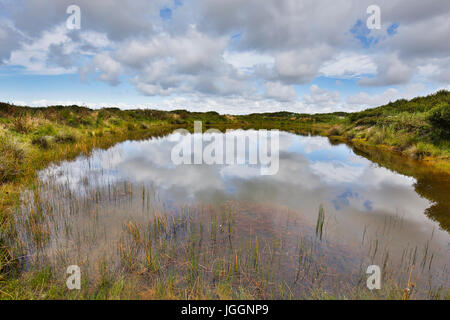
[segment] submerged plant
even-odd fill
[[[325,215],[323,205],[320,205],[317,219],[316,226],[315,230],[316,238],[319,237],[321,241],[322,240],[323,230],[325,218]]]

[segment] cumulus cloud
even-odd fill
[[[377,71],[377,67],[372,58],[368,55],[364,54],[359,54],[350,52],[348,53],[343,53],[339,54],[332,59],[323,63],[319,71],[323,75],[328,77],[351,78],[358,77],[362,75],[371,74],[375,74]]]
[[[278,82],[267,82],[265,85],[265,93],[266,97],[275,99],[283,101],[291,101],[296,99],[297,98],[297,94],[293,86],[286,86]]]
[[[372,78],[365,78],[361,79],[358,83],[363,86],[387,86],[407,83],[411,77],[413,72],[413,68],[405,63],[406,62],[400,60],[397,55],[393,54],[388,54],[388,55],[377,57],[377,73],[376,77]]]
[[[100,79],[113,85],[117,85],[119,82],[119,76],[121,72],[122,68],[120,64],[106,53],[102,53],[95,56],[93,60],[94,65],[96,69],[100,70],[101,74],[100,75]]]
[[[294,0],[196,0],[179,2],[171,0],[122,0],[100,1],[78,0],[82,16],[81,30],[66,30],[65,25],[67,17],[66,8],[74,2],[67,0],[30,0],[21,2],[0,0],[0,65],[3,69],[21,67],[21,73],[46,75],[79,74],[82,81],[103,81],[116,87],[125,81],[135,87],[137,94],[147,97],[161,97],[171,105],[188,101],[187,105],[198,106],[200,101],[224,110],[266,110],[268,106],[304,112],[324,112],[355,107],[366,99],[363,105],[374,105],[396,96],[401,96],[410,84],[419,81],[435,87],[449,86],[450,81],[450,42],[446,40],[450,26],[450,2],[444,1],[425,2],[420,0],[378,1],[382,15],[382,29],[370,30],[365,27],[366,8],[374,2],[369,0],[306,1]],[[353,81],[354,86],[371,87],[370,93],[362,91],[344,100],[347,81]],[[344,81],[341,92],[315,81],[321,77]],[[303,97],[300,93],[302,86],[311,88]]]
[[[5,23],[0,22],[0,65],[6,60],[10,59],[11,52],[19,47],[20,38],[20,34],[15,30],[9,26]]]
[[[358,109],[362,109],[365,107],[373,107],[383,105],[388,103],[397,99],[399,94],[398,89],[390,88],[380,94],[371,95],[366,92],[361,92],[357,94],[347,97],[346,103]]]
[[[382,92],[377,94],[370,94],[366,92],[360,92],[354,95],[348,96],[345,102],[348,110],[359,110],[364,109],[370,107],[375,107],[389,103],[399,99],[411,99],[420,95],[427,95],[433,92],[423,83],[411,83],[404,87],[401,91],[394,88],[389,88]]]
[[[272,67],[274,64],[274,59],[271,55],[263,54],[257,52],[251,51],[225,51],[223,55],[225,62],[231,64],[233,67],[242,72],[252,72],[255,67],[261,66],[265,66]]]
[[[340,106],[340,95],[338,91],[331,91],[321,88],[316,85],[312,85],[310,88],[310,93],[304,96],[303,99],[306,105],[312,106],[318,112],[327,112],[338,109]]]
[[[149,1],[141,0],[119,0],[101,1],[79,0],[75,3],[81,8],[82,18],[82,28],[106,33],[109,39],[116,40],[121,40],[132,36],[146,34],[153,32],[153,28],[152,19],[159,14],[159,7],[170,3],[172,1],[156,0]],[[68,16],[66,10],[68,6],[74,4],[72,0],[30,0],[22,2],[19,6],[15,1],[3,1],[5,9],[9,12],[17,28],[33,36],[37,36],[44,31],[50,29],[55,25],[65,23]]]
[[[9,60],[7,62],[8,65],[24,67],[27,73],[50,75],[70,73],[74,73],[76,69],[69,61],[70,59],[66,56],[73,53],[74,47],[67,35],[67,29],[62,26],[56,26],[50,30],[43,32],[41,36],[33,39],[29,39],[21,44],[21,46],[11,52]]]
[[[331,57],[331,51],[329,47],[324,46],[322,47],[306,48],[299,51],[294,51],[281,52],[276,56],[275,65],[275,69],[281,80],[293,84],[300,84],[307,83],[314,79],[317,75],[321,64],[325,59]]]

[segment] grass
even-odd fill
[[[41,186],[24,199],[24,228],[26,242],[20,245],[29,252],[27,263],[34,267],[22,273],[20,277],[0,282],[0,297],[4,299],[233,299],[404,299],[425,298],[442,299],[447,294],[444,287],[435,286],[427,288],[429,279],[427,273],[433,265],[433,253],[429,246],[405,248],[400,262],[391,260],[389,247],[384,245],[384,239],[402,225],[400,220],[386,220],[381,238],[365,236],[366,245],[361,247],[368,262],[383,265],[384,274],[383,291],[370,291],[366,289],[364,268],[356,275],[337,270],[328,262],[343,254],[342,247],[329,246],[324,207],[319,207],[316,224],[305,228],[305,222],[296,220],[290,212],[278,211],[273,208],[261,211],[256,207],[247,207],[230,203],[223,206],[193,207],[182,207],[169,211],[162,211],[146,204],[155,198],[146,187],[127,183],[97,189],[95,195],[67,197],[68,186],[53,191],[54,186],[50,183]],[[85,230],[85,225],[79,221],[72,221],[71,216],[79,216],[99,206],[103,209],[110,201],[127,210],[141,210],[136,215],[150,218],[124,220],[118,241],[100,256],[96,252],[88,253],[88,248],[99,245],[104,236],[99,228]],[[79,261],[80,257],[87,257],[83,266],[82,291],[68,291],[65,286],[64,267],[74,261]],[[64,246],[67,241],[79,244],[78,250],[63,249],[55,255],[43,247],[43,236]],[[89,225],[103,225],[101,216],[85,215]],[[268,230],[265,221],[274,219],[278,222]],[[52,190],[53,197],[47,199],[42,196]],[[67,231],[59,227],[64,223],[68,222]],[[73,208],[67,213],[66,204],[72,204]],[[297,234],[300,224],[303,230]],[[249,215],[255,209],[257,214]],[[408,279],[399,277],[406,274]],[[353,251],[345,255],[355,255]]]
[[[10,135],[4,133],[0,135],[1,142],[0,147],[0,183],[4,184],[15,180],[21,177],[24,171],[24,162],[27,155],[27,151],[25,146],[19,142],[18,142],[16,138]]]
[[[346,137],[349,142],[355,139],[364,141],[368,144],[384,147],[416,160],[421,160],[443,171],[450,172],[449,160],[450,156],[450,92],[444,90],[425,97],[420,97],[409,100],[399,100],[380,107],[350,114],[346,116],[342,124],[343,128],[342,133],[333,132],[328,135],[340,135]]]
[[[378,146],[380,150],[398,152],[404,156],[423,161],[439,170],[450,172],[449,158],[450,154],[449,132],[450,122],[449,114],[450,92],[443,90],[431,95],[410,100],[400,100],[375,108],[353,113],[338,112],[327,114],[301,114],[286,112],[255,114],[239,116],[221,115],[216,112],[201,113],[178,110],[169,112],[154,110],[135,110],[123,111],[112,108],[96,110],[75,106],[67,107],[57,106],[46,108],[28,108],[18,107],[7,104],[0,104],[0,125],[15,134],[31,138],[35,144],[44,148],[50,147],[55,143],[73,143],[84,135],[79,132],[88,131],[92,135],[101,135],[119,130],[146,130],[160,124],[192,128],[193,121],[203,121],[205,127],[226,128],[276,128],[284,130],[309,133],[332,137],[353,144],[357,141],[370,145]]]
[[[141,123],[146,129],[138,129],[130,131],[124,122],[119,126],[99,124],[94,121],[102,111],[97,112],[80,109],[85,117],[77,116],[78,108],[56,108],[42,109],[22,108],[2,104],[0,108],[0,252],[0,269],[14,273],[14,254],[11,249],[5,246],[5,241],[16,237],[14,218],[14,209],[20,202],[20,195],[24,188],[33,184],[36,178],[36,172],[46,167],[51,163],[74,158],[80,154],[88,155],[93,148],[107,148],[118,142],[130,139],[139,139],[171,132],[175,127],[167,121],[158,118],[133,120],[134,123]]]

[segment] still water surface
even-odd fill
[[[319,206],[323,205],[326,218],[324,234],[328,243],[339,246],[340,250],[348,252],[348,257],[337,263],[342,270],[355,268],[361,260],[355,257],[365,252],[370,257],[373,252],[371,241],[375,241],[380,253],[379,264],[384,260],[382,251],[389,247],[389,261],[393,267],[416,247],[418,262],[424,255],[433,256],[430,261],[425,257],[427,268],[442,286],[448,286],[448,275],[450,234],[424,213],[433,203],[415,192],[416,179],[386,169],[354,153],[347,145],[332,145],[326,137],[304,136],[283,132],[280,135],[280,158],[278,174],[270,176],[261,176],[259,168],[251,165],[174,165],[171,160],[171,151],[176,142],[169,136],[142,141],[126,141],[106,150],[95,150],[89,158],[83,157],[48,168],[40,173],[41,180],[47,185],[47,198],[54,198],[54,202],[68,210],[72,205],[74,197],[92,199],[96,190],[117,193],[117,189],[133,188],[134,192],[130,202],[105,201],[95,207],[95,223],[91,215],[80,215],[54,219],[60,226],[51,236],[51,250],[60,254],[63,249],[71,250],[77,240],[63,239],[62,230],[68,219],[75,221],[79,233],[88,228],[96,236],[89,252],[95,256],[104,252],[118,238],[125,222],[131,219],[145,222],[146,214],[142,209],[141,193],[152,191],[151,206],[161,211],[190,206],[218,206],[230,204],[240,207],[265,226],[258,231],[263,233],[281,220],[279,212],[288,212],[289,233],[314,231]],[[248,231],[245,226],[241,226],[243,235]],[[238,219],[237,223],[245,224],[247,220]],[[78,236],[79,242],[84,236]]]

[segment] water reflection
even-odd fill
[[[122,235],[123,226],[131,221],[147,224],[153,208],[160,205],[160,212],[173,211],[185,206],[206,206],[214,211],[231,203],[237,208],[237,241],[254,229],[269,242],[274,235],[285,236],[289,248],[282,249],[289,257],[295,255],[299,235],[312,237],[319,206],[323,204],[326,214],[326,242],[321,245],[326,261],[348,274],[357,270],[362,258],[381,265],[388,255],[392,267],[414,264],[417,256],[422,255],[422,269],[427,263],[428,269],[444,287],[448,280],[447,266],[450,262],[448,232],[439,228],[439,224],[424,214],[434,204],[416,193],[417,180],[387,169],[357,154],[344,144],[332,145],[326,137],[304,136],[280,132],[279,171],[276,175],[262,176],[259,167],[247,164],[241,165],[174,165],[171,160],[171,151],[177,140],[174,136],[121,143],[107,150],[95,150],[89,158],[81,157],[73,161],[50,167],[40,173],[40,178],[45,184],[43,191],[55,213],[50,216],[53,226],[50,251],[67,256],[74,245],[82,255],[89,251],[90,260],[113,251]],[[293,273],[288,263],[285,274]],[[147,190],[152,190],[151,203],[147,194]],[[87,249],[80,249],[85,242]],[[284,212],[288,208],[288,217]]]
[[[322,201],[332,212],[358,212],[366,214],[405,214],[405,219],[429,227],[437,226],[422,213],[431,205],[429,201],[417,195],[413,186],[416,182],[414,178],[401,175],[376,165],[364,158],[356,155],[345,145],[332,146],[326,138],[299,136],[283,132],[280,136],[280,170],[275,176],[261,176],[258,168],[248,165],[173,165],[170,158],[171,149],[175,144],[171,138],[157,138],[142,142],[128,142],[122,143],[106,151],[95,151],[89,159],[81,158],[41,172],[43,179],[50,176],[57,182],[69,182],[74,190],[79,190],[79,186],[88,182],[93,188],[116,181],[127,180],[155,185],[166,200],[181,203],[196,201],[203,198],[202,193],[213,193],[225,199],[257,200],[272,201],[293,206],[297,209],[314,210]]]

